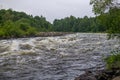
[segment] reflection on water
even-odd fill
[[[106,35],[106,34],[80,33],[76,33],[78,34],[72,34],[64,36],[54,37],[42,37],[30,38],[26,38],[10,40],[0,40],[0,80],[74,80],[75,77],[83,73],[87,69],[95,70],[98,69],[102,69],[104,68],[104,64],[102,60],[103,55],[105,56],[109,55],[110,51],[114,50],[115,49],[119,49],[120,47],[120,46],[117,40],[107,40]]]

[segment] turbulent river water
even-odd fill
[[[96,70],[101,69],[105,68],[104,67],[103,57],[107,56],[112,51],[116,49],[120,49],[119,41],[114,39],[115,40],[107,40],[106,34],[94,33],[78,33],[74,34],[71,34],[63,36],[51,37],[46,37],[26,38],[14,39],[4,40],[0,40],[0,80],[74,80],[74,78],[81,74],[83,74],[86,69]]]

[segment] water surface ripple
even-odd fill
[[[116,49],[120,49],[120,46],[118,40],[107,40],[106,35],[107,34],[103,34],[97,33],[98,34],[92,33],[75,33],[77,34],[72,34],[64,36],[52,37],[46,37],[26,38],[16,39],[4,40],[0,40],[0,80],[74,80],[74,78],[81,74],[83,74],[86,69],[96,70],[98,69],[102,69],[104,68],[104,64],[102,59],[104,55],[105,56],[108,56],[111,51]]]

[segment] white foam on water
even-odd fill
[[[102,62],[101,59],[103,54],[107,54],[112,50],[116,48],[119,48],[120,46],[115,40],[107,40],[105,34],[82,33],[78,33],[76,34],[72,34],[64,36],[54,37],[45,37],[29,38],[25,38],[10,40],[0,41],[0,45],[1,47],[5,47],[7,46],[11,49],[9,49],[4,52],[0,53],[2,56],[0,57],[0,61],[1,63],[4,56],[6,62],[4,63],[9,63],[10,68],[16,69],[16,74],[19,74],[30,71],[28,75],[35,77],[35,79],[36,79],[40,78],[41,80],[46,79],[55,80],[66,78],[65,80],[72,80],[76,75],[81,74],[81,70],[95,68],[103,68]],[[27,45],[33,48],[28,49],[26,48],[25,50],[24,46],[27,47],[25,46]],[[32,72],[36,72],[34,73],[39,75],[37,76],[33,76]],[[21,48],[20,44],[23,44],[23,48],[22,50]],[[9,54],[11,55],[7,57],[5,56]],[[13,61],[16,61],[15,66]],[[4,67],[8,68],[7,67],[3,65],[3,66],[0,67]],[[10,56],[14,54],[16,56]],[[14,71],[8,71],[12,73]],[[67,74],[67,76],[63,76]],[[25,77],[27,76],[23,74]],[[9,75],[12,77],[15,77],[13,76]],[[44,75],[48,75],[47,77]],[[5,71],[1,72],[4,73],[4,72]],[[43,74],[44,76],[41,75]],[[25,79],[27,78],[22,78]],[[16,64],[17,62],[17,66]]]
[[[20,44],[19,40],[12,40],[12,42],[10,46],[10,50],[13,51],[18,51],[19,49],[19,44]]]

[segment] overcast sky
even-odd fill
[[[31,14],[35,16],[36,15],[41,16],[42,14],[45,18],[46,17],[47,20],[51,22],[55,19],[58,19],[70,16],[71,15],[75,16],[76,17],[82,17],[86,16],[91,17],[89,16],[94,16],[94,14],[92,12],[92,6],[89,5],[90,0],[0,0],[0,8],[4,8],[9,9],[7,8],[12,8],[13,10],[26,12],[27,14]]]

